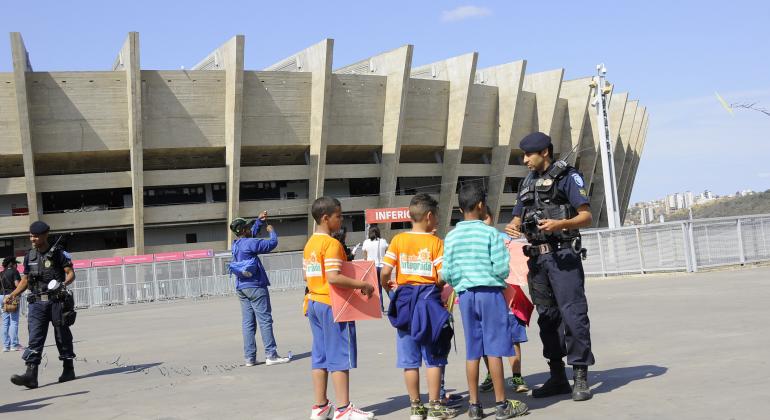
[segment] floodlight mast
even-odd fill
[[[592,104],[596,110],[596,116],[599,128],[601,160],[602,164],[605,199],[605,206],[607,214],[608,226],[611,230],[620,227],[620,219],[619,206],[617,192],[617,182],[613,156],[613,147],[610,135],[607,102],[608,96],[611,90],[605,78],[606,74],[606,68],[603,63],[596,66],[597,72],[594,85],[594,100]]]

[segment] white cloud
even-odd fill
[[[461,6],[448,11],[443,11],[441,15],[441,21],[446,22],[454,22],[473,18],[477,18],[491,15],[491,10],[487,8],[475,6]]]

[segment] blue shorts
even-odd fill
[[[509,310],[504,297],[502,288],[492,287],[475,287],[460,293],[460,309],[466,344],[466,360],[479,360],[482,356],[503,357],[510,357],[516,355],[511,337],[510,320],[508,316]]]
[[[312,369],[324,369],[328,371],[343,371],[356,368],[357,364],[357,348],[355,322],[334,322],[330,305],[310,300],[308,304],[307,316],[310,323],[313,338],[311,364]]]
[[[528,341],[528,337],[526,331],[526,324],[513,314],[509,312],[509,321],[511,325],[511,335],[513,343],[516,344],[526,342]]]
[[[410,369],[415,369],[421,367],[423,361],[425,362],[425,366],[429,368],[434,367],[441,367],[447,365],[447,357],[433,357],[431,354],[431,348],[427,345],[421,345],[414,340],[408,332],[397,329],[396,349],[397,351],[397,368]]]

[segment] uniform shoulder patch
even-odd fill
[[[584,183],[582,177],[577,173],[573,173],[572,176],[573,179],[577,185],[577,186],[582,188],[584,185]]]

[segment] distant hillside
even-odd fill
[[[693,206],[693,218],[699,219],[706,218],[739,216],[757,214],[770,214],[770,189],[753,195],[741,197],[727,198],[722,198],[702,204]],[[666,221],[684,220],[689,218],[689,212],[685,209],[670,214],[666,216]]]

